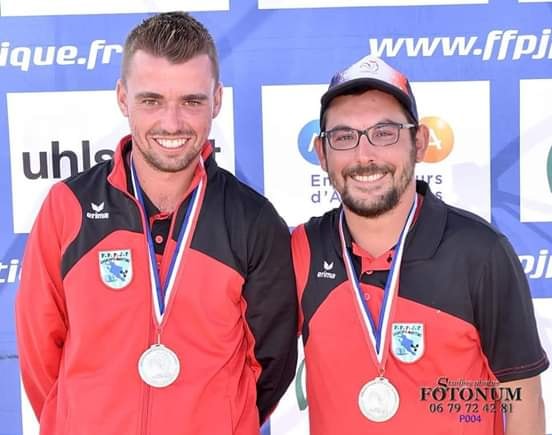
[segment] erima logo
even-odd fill
[[[334,265],[334,263],[333,262],[329,263],[326,261],[323,262],[323,267],[324,271],[321,271],[317,273],[317,278],[335,279],[336,275],[335,273],[328,272],[333,269]]]
[[[109,217],[109,212],[103,212],[104,206],[104,202],[103,202],[99,204],[91,203],[90,205],[93,211],[94,212],[87,212],[86,214],[87,218],[92,219],[108,219]]]

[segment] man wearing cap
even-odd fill
[[[314,144],[321,164],[342,200],[341,206],[296,228],[291,238],[300,307],[300,330],[304,342],[311,435],[358,434],[488,434],[529,435],[544,434],[544,412],[539,375],[549,364],[539,341],[528,284],[517,257],[506,237],[480,218],[468,212],[449,206],[433,195],[426,183],[414,180],[414,167],[424,156],[429,136],[427,127],[419,124],[416,103],[407,78],[378,58],[366,57],[334,76],[321,101],[321,132]]]

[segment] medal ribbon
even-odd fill
[[[388,353],[388,341],[391,324],[391,317],[392,311],[398,292],[399,275],[406,237],[414,219],[417,206],[417,193],[415,197],[404,226],[398,240],[384,291],[383,299],[379,315],[379,328],[377,328],[372,317],[362,292],[359,280],[355,271],[349,251],[346,246],[343,227],[344,212],[342,208],[339,219],[339,233],[346,272],[362,317],[370,342],[371,355],[375,358],[380,377],[383,374]]]
[[[138,178],[136,177],[134,165],[131,158],[131,162],[130,167],[132,184],[136,198],[141,207],[144,220],[145,230],[150,261],[149,264],[152,295],[154,302],[154,311],[157,324],[161,325],[164,317],[165,309],[168,304],[173,289],[176,276],[180,267],[184,251],[191,241],[194,226],[201,208],[201,201],[203,196],[206,177],[204,173],[201,177],[199,183],[192,193],[192,195],[187,207],[184,220],[181,226],[175,250],[172,256],[164,286],[162,286],[157,266],[156,255],[153,243],[147,214],[142,191]],[[204,169],[204,165],[202,157],[200,157],[200,164],[202,169]]]

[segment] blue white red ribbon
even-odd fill
[[[398,294],[400,269],[401,265],[406,237],[413,222],[417,206],[417,194],[415,194],[414,200],[396,246],[385,288],[379,317],[379,327],[375,324],[361,289],[360,283],[354,268],[351,257],[347,248],[344,235],[344,213],[342,208],[339,219],[339,231],[345,268],[350,283],[368,336],[370,340],[369,345],[373,357],[381,375],[383,374],[389,349],[388,342],[394,304]]]
[[[206,179],[205,174],[203,174],[198,184],[191,195],[192,195],[187,207],[184,219],[179,232],[179,236],[177,242],[166,277],[164,286],[162,286],[157,266],[156,255],[154,247],[148,218],[144,202],[142,190],[137,177],[132,159],[130,164],[132,185],[135,193],[135,197],[141,206],[144,222],[144,229],[146,234],[148,251],[150,260],[149,265],[151,286],[155,317],[159,327],[163,321],[164,315],[172,294],[176,277],[181,265],[183,256],[185,249],[189,246],[201,207]],[[201,156],[200,163],[202,170],[204,165]]]

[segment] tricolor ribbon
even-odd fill
[[[344,213],[342,208],[339,219],[339,231],[345,268],[350,283],[369,339],[370,352],[379,370],[379,376],[383,375],[389,347],[387,342],[390,336],[391,319],[393,311],[394,304],[397,297],[399,285],[399,276],[406,238],[415,216],[417,205],[417,193],[414,200],[396,246],[385,288],[379,318],[379,329],[375,324],[362,292],[359,280],[353,266],[352,260],[346,245],[344,233]]]
[[[181,226],[175,250],[172,256],[164,286],[162,286],[157,266],[156,255],[152,239],[148,216],[146,210],[142,190],[135,172],[134,164],[130,158],[131,162],[130,167],[132,184],[135,194],[135,196],[141,207],[143,216],[149,256],[150,260],[149,265],[152,296],[154,303],[154,312],[158,327],[162,323],[166,309],[173,291],[175,280],[180,267],[185,249],[189,246],[201,207],[204,191],[206,178],[204,173],[198,184],[192,193],[192,195],[187,207],[184,220]],[[203,160],[200,156],[200,163],[202,170],[204,166]]]

